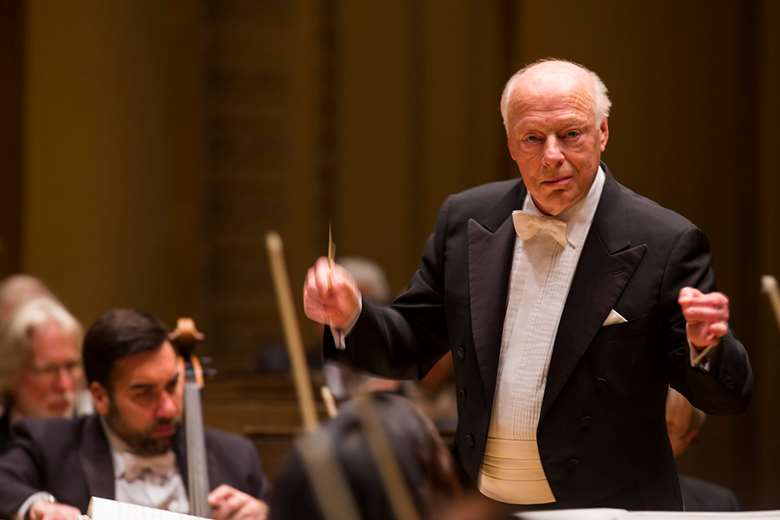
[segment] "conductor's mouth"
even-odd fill
[[[571,176],[560,176],[542,181],[542,184],[547,187],[560,187],[564,186],[568,184],[572,181],[573,177]]]

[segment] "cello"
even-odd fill
[[[200,389],[204,386],[204,370],[200,361],[193,353],[197,345],[203,341],[204,335],[198,330],[192,318],[178,318],[176,328],[169,336],[169,340],[179,352],[181,371],[184,375],[184,405],[185,431],[188,483],[189,514],[200,517],[210,517],[211,510],[208,504],[209,485]]]

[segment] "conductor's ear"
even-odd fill
[[[605,151],[608,140],[609,134],[608,119],[606,116],[601,123],[599,127],[599,143],[601,152]]]

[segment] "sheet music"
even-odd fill
[[[204,518],[135,505],[97,497],[92,497],[88,509],[88,516],[93,520],[208,520]]]

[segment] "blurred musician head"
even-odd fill
[[[101,415],[112,432],[127,444],[131,451],[139,455],[152,455],[162,453],[170,448],[182,416],[182,388],[176,352],[168,340],[168,331],[163,324],[147,313],[126,309],[114,309],[105,313],[90,327],[85,336],[83,357],[86,376],[94,401],[96,412]]]
[[[430,421],[421,414],[410,401],[397,395],[388,393],[374,393],[373,400],[375,410],[413,502],[422,518],[429,518],[432,513],[458,494],[459,488],[450,455]],[[361,518],[375,519],[394,518],[393,511],[374,460],[355,401],[350,401],[341,408],[338,415],[315,434],[329,436],[333,451],[326,455],[334,458],[343,473]],[[280,473],[270,505],[270,519],[324,518],[321,505],[307,476],[312,469],[297,450],[289,458]]]
[[[3,396],[3,413],[10,421],[23,417],[73,416],[77,392],[83,387],[83,376],[81,362],[81,350],[82,328],[76,319],[57,301],[48,297],[39,297],[20,304],[0,323],[0,357],[4,361],[0,365],[0,386]]]
[[[700,410],[692,406],[685,397],[674,389],[669,388],[666,404],[666,415],[667,431],[675,459],[680,456],[693,444],[697,441],[706,418],[706,414]]]
[[[0,283],[0,323],[9,318],[15,309],[28,301],[38,298],[45,297],[56,300],[55,296],[42,281],[30,275],[24,274],[14,274],[3,279]]]

